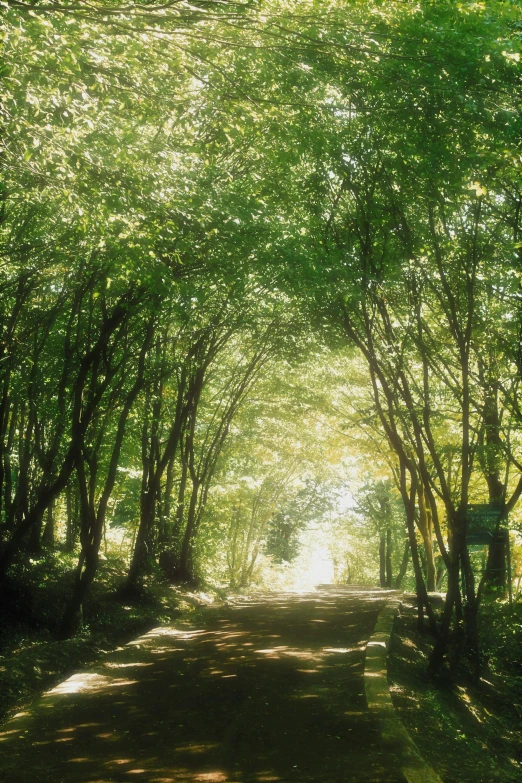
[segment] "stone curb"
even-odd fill
[[[398,757],[402,774],[408,783],[444,783],[438,774],[425,762],[412,738],[402,723],[394,708],[388,684],[387,673],[387,654],[394,620],[400,611],[401,603],[400,598],[390,597],[378,616],[374,631],[367,644],[364,675],[366,699],[369,709],[378,715],[383,742]]]

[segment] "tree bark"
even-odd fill
[[[42,540],[42,545],[47,548],[54,549],[55,543],[55,499],[53,498],[47,509],[45,526],[43,531]]]
[[[379,583],[382,588],[387,587],[386,572],[386,533],[382,530],[379,535]]]
[[[386,535],[386,587],[390,589],[392,588],[393,577],[392,572],[392,536],[390,527],[387,528]]]
[[[86,383],[92,366],[100,357],[114,333],[129,314],[129,302],[121,302],[114,309],[112,313],[104,322],[94,346],[82,358],[74,385],[73,400],[73,412],[70,444],[55,477],[45,476],[38,489],[32,507],[25,510],[15,527],[10,538],[5,544],[0,556],[0,583],[4,578],[26,536],[34,526],[40,524],[41,519],[50,502],[64,490],[74,469],[77,452],[84,434],[94,413],[94,406],[85,405],[84,395]]]
[[[433,527],[431,521],[431,514],[427,507],[423,488],[421,487],[418,493],[418,506],[419,510],[418,525],[423,541],[426,564],[426,580],[428,592],[434,592],[436,585],[436,570],[433,545]]]
[[[397,590],[401,589],[402,581],[407,571],[408,563],[409,562],[410,548],[409,537],[405,542],[404,546],[403,555],[400,567],[395,582],[395,589]]]
[[[99,551],[102,540],[108,503],[115,484],[120,454],[124,439],[128,417],[138,395],[143,387],[145,359],[151,343],[154,327],[154,317],[147,324],[144,341],[139,356],[136,378],[125,398],[124,404],[120,411],[108,469],[103,486],[103,490],[97,504],[95,498],[97,467],[97,454],[93,454],[89,461],[89,478],[86,474],[85,446],[81,443],[76,456],[76,465],[79,489],[81,514],[81,551],[78,565],[76,582],[73,593],[64,613],[60,630],[62,637],[66,638],[73,634],[81,624],[84,601],[96,574],[99,561]],[[104,427],[97,442],[98,448],[103,439]]]

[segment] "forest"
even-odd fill
[[[489,665],[522,678],[522,221],[522,9],[516,0],[418,0],[194,0],[3,0],[2,5],[0,245],[0,583],[4,642],[22,626],[57,641],[82,636],[93,622],[92,596],[109,592],[120,605],[141,602],[160,585],[207,591],[304,590],[321,583],[378,585],[415,593],[417,624],[430,639],[429,671],[464,671],[477,683]]]

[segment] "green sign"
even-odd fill
[[[481,529],[466,535],[466,542],[469,546],[473,546],[482,547],[490,544],[493,539],[493,535],[490,531],[486,529]]]
[[[491,533],[496,529],[498,522],[503,510],[502,506],[495,504],[470,504],[467,508],[467,530],[468,536],[474,534],[481,534],[488,531]]]

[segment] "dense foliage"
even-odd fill
[[[439,667],[453,644],[479,673],[482,660],[479,626],[480,602],[520,587],[521,552],[516,507],[522,491],[521,215],[520,12],[517,2],[418,2],[275,0],[242,3],[82,4],[6,1],[3,12],[2,116],[0,418],[0,577],[7,587],[17,572],[56,548],[78,557],[59,625],[61,635],[74,634],[97,570],[103,541],[129,561],[122,596],[138,595],[151,572],[182,584],[201,578],[242,588],[252,583],[295,586],[308,568],[310,580],[380,581],[381,586],[416,586],[420,625],[426,615],[435,638],[432,666]],[[489,550],[469,536],[473,503],[496,509]],[[445,590],[444,612],[437,618],[429,593]],[[505,577],[510,548],[512,579]]]

